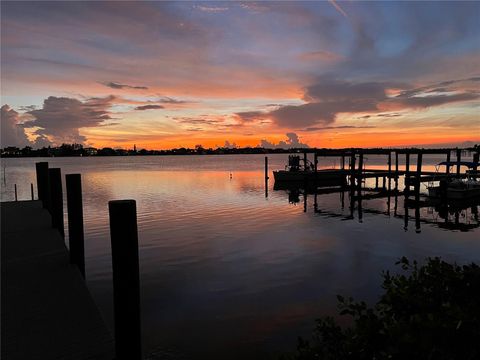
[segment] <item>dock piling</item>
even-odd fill
[[[399,162],[398,151],[395,151],[395,190],[398,190],[398,185],[399,173],[398,175],[399,169]]]
[[[355,154],[352,150],[350,161],[350,185],[353,187],[355,183],[355,163],[356,161]]]
[[[358,173],[357,181],[358,191],[358,195],[361,196],[362,181],[363,169],[363,152],[360,152],[359,154]]]
[[[34,198],[34,190],[33,183],[31,183],[31,199],[33,202]]]
[[[36,165],[37,190],[38,194],[38,199],[42,201],[43,207],[51,212],[51,204],[50,185],[48,165],[48,162],[37,162]]]
[[[450,149],[447,153],[447,156],[446,161],[449,162],[451,161],[451,152]],[[446,174],[448,175],[450,172],[450,167],[448,164],[446,167]]]
[[[417,166],[416,173],[415,192],[415,199],[418,204],[420,193],[420,188],[422,172],[421,171],[422,167],[422,163],[423,153],[421,152],[420,151],[417,155]]]
[[[18,185],[14,184],[14,189],[15,197],[15,201],[18,201],[17,192],[17,186]]]
[[[77,265],[78,268],[84,279],[85,277],[85,267],[84,244],[83,204],[82,199],[81,174],[67,174],[65,178],[66,180],[67,200],[68,220],[68,224],[70,263]]]
[[[141,344],[139,268],[138,251],[138,239],[136,205],[135,200],[118,200],[109,202],[109,209],[112,255],[113,280],[114,288],[115,344],[116,360],[140,360],[142,356]]]
[[[461,153],[461,149],[456,149],[457,164],[456,169],[456,174],[459,175],[460,173],[460,169]]]
[[[406,160],[405,179],[405,195],[408,197],[409,192],[410,188],[410,168],[409,170],[410,162],[410,154],[408,151],[405,156],[406,156]]]
[[[268,172],[268,158],[269,157],[265,156],[265,161],[264,165],[265,173],[265,180],[268,180],[269,179]]]
[[[51,206],[52,223],[52,227],[58,229],[60,233],[63,238],[65,237],[64,228],[63,196],[61,174],[61,168],[49,168],[48,172],[50,184]]]
[[[268,198],[268,182],[269,178],[268,173],[268,158],[269,157],[265,156],[265,197]]]
[[[391,152],[389,152],[388,155],[388,189],[390,192],[391,188],[391,177],[392,163],[392,159]]]
[[[478,163],[479,162],[480,154],[479,152],[475,152],[477,153],[474,153],[473,157],[473,161],[474,163]],[[472,169],[475,174],[473,175],[473,179],[475,180],[477,179],[476,174],[477,176],[477,168],[479,167],[475,166]]]

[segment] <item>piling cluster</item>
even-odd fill
[[[142,359],[141,338],[138,240],[136,205],[135,200],[115,200],[108,203],[109,210],[112,256],[114,294],[115,340],[116,359]],[[67,201],[68,234],[69,241],[70,263],[76,265],[85,280],[85,273],[83,207],[81,174],[67,174],[65,178]],[[49,168],[47,162],[38,162],[36,166],[38,197],[42,202],[44,208],[50,212],[52,219],[52,227],[57,229],[63,238],[65,238],[62,178],[60,168]]]

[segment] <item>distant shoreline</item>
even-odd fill
[[[98,149],[94,148],[84,148],[83,146],[74,144],[75,145],[63,145],[59,147],[51,148],[44,148],[35,150],[29,147],[21,149],[16,147],[9,147],[1,149],[0,158],[24,158],[47,157],[96,157],[119,156],[167,156],[171,155],[180,156],[205,155],[250,155],[273,154],[304,153],[313,153],[317,151],[347,151],[355,149],[370,150],[389,150],[394,151],[411,149],[410,150],[420,149],[424,150],[453,151],[458,149],[468,152],[476,152],[480,151],[480,146],[476,145],[468,148],[417,148],[413,147],[379,148],[341,148],[337,149],[331,148],[292,148],[288,149],[280,148],[272,149],[256,147],[236,148],[223,148],[211,149],[197,148],[193,149],[187,148],[182,148],[166,150],[148,150],[144,149],[138,150],[130,150],[107,148]]]

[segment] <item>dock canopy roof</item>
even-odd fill
[[[480,163],[476,162],[460,161],[461,162],[451,161],[443,161],[445,162],[441,162],[437,165],[455,166],[457,165],[464,166],[465,166],[469,168],[480,167]]]

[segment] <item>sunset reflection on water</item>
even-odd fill
[[[85,223],[86,274],[89,287],[109,324],[113,324],[112,309],[111,257],[107,205],[109,200],[133,198],[137,201],[139,240],[142,322],[145,353],[167,348],[190,357],[231,358],[264,358],[267,354],[294,349],[298,335],[307,336],[313,327],[315,317],[335,312],[335,294],[349,295],[373,302],[380,290],[380,272],[386,269],[395,270],[394,262],[402,256],[421,260],[427,256],[439,256],[462,263],[476,260],[480,249],[478,227],[468,231],[451,231],[438,225],[443,219],[435,208],[423,208],[419,211],[422,220],[420,233],[415,232],[414,209],[409,210],[408,226],[405,232],[403,198],[397,199],[397,217],[394,211],[395,199],[375,199],[362,201],[362,222],[356,205],[352,218],[347,192],[342,206],[340,194],[336,193],[317,196],[317,212],[314,212],[315,197],[299,190],[297,202],[289,201],[289,190],[274,191],[271,172],[267,198],[264,189],[263,156],[237,155],[218,157],[197,157],[65,158],[47,159],[52,167],[61,167],[63,174],[78,172],[82,174]],[[7,186],[2,185],[2,200],[11,200],[11,184],[18,183],[20,199],[29,198],[29,183],[34,181],[34,163],[40,159],[6,159]],[[459,222],[476,225],[479,221],[472,210],[477,206],[464,209],[458,214]],[[283,168],[287,155],[269,155],[271,170]],[[448,221],[455,222],[455,215],[450,213]],[[425,166],[433,167],[435,159]]]

